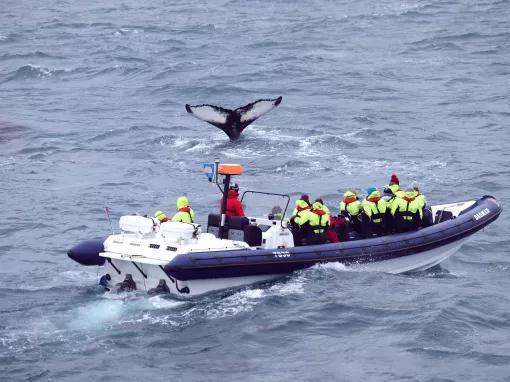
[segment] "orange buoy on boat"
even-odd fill
[[[241,165],[237,164],[220,164],[218,168],[218,173],[221,175],[241,175],[243,171],[243,169]]]

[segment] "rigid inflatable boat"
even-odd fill
[[[217,290],[271,280],[318,263],[339,262],[353,269],[399,273],[425,270],[440,263],[457,251],[470,236],[497,219],[502,209],[494,197],[488,196],[475,200],[432,206],[432,213],[435,218],[433,225],[415,231],[343,242],[314,245],[294,246],[293,235],[284,222],[289,199],[287,195],[250,192],[264,196],[276,195],[287,200],[281,219],[269,214],[263,217],[226,217],[224,204],[220,214],[209,214],[207,227],[204,231],[200,225],[169,221],[161,223],[154,218],[135,215],[122,216],[119,221],[120,233],[99,239],[82,241],[68,251],[68,256],[82,265],[103,267],[100,283],[107,289],[116,288],[123,290],[144,290],[152,294],[167,293],[184,297],[198,295]],[[224,175],[224,196],[229,188],[230,176],[240,174],[236,167],[219,165],[218,175]]]

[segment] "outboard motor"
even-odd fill
[[[116,285],[120,286],[119,287],[117,293],[123,292],[129,292],[137,289],[136,284],[133,279],[131,274],[126,274],[126,276],[123,282]]]

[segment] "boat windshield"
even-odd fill
[[[274,220],[282,220],[288,212],[287,210],[290,199],[288,195],[251,191],[245,191],[242,196],[241,200],[243,207],[246,216],[253,217],[259,217],[268,218]]]

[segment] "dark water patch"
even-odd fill
[[[452,78],[445,82],[445,86],[447,87],[451,87],[455,86],[459,84],[478,84],[483,83],[482,81],[475,79],[471,77],[463,77],[461,78]]]
[[[61,233],[66,233],[76,231],[84,231],[88,229],[89,227],[86,225],[81,224],[81,225],[74,226],[72,227],[68,227],[61,231]]]
[[[418,272],[407,273],[406,276],[410,277],[423,278],[439,278],[454,279],[458,277],[457,275],[451,273],[448,269],[444,268],[440,265],[437,265],[427,270]]]
[[[125,24],[127,25],[122,25],[122,28],[126,30],[137,31],[139,32],[137,33],[152,33],[161,34],[165,36],[170,32],[169,28],[166,26],[160,26],[155,24],[143,25],[129,24]]]
[[[8,143],[15,140],[22,139],[26,138],[32,131],[30,127],[20,124],[13,123],[9,122],[0,122],[0,144]]]
[[[82,29],[89,28],[91,24],[79,22],[68,22],[56,21],[52,21],[41,26],[42,29],[56,29],[60,30],[64,29]]]
[[[115,59],[120,62],[124,62],[129,63],[133,62],[135,63],[150,64],[151,61],[141,58],[129,56],[117,56]]]
[[[53,73],[52,71],[46,68],[41,67],[34,65],[27,65],[22,67],[11,73],[3,82],[18,80],[35,79],[43,79],[51,77]]]
[[[87,73],[89,74],[85,77],[90,79],[98,77],[107,77],[112,74],[117,74],[123,76],[127,76],[137,74],[143,71],[145,69],[142,67],[130,65],[120,64],[121,65],[116,65],[112,67],[105,68]]]
[[[44,145],[36,147],[26,147],[18,151],[18,154],[31,154],[50,153],[54,153],[61,150],[60,149],[60,148],[56,146]]]
[[[129,133],[127,129],[109,129],[109,130],[102,133],[96,135],[91,138],[87,139],[87,142],[90,143],[99,142],[107,140],[115,139],[125,135]]]
[[[284,165],[289,168],[304,168],[308,166],[309,165],[308,162],[297,160],[292,160],[285,162]]]
[[[10,32],[6,34],[5,35],[1,33],[0,34],[0,45],[2,44],[6,44],[18,42],[21,39],[22,35],[23,34],[18,33]]]
[[[459,41],[467,41],[471,42],[477,40],[484,40],[498,38],[500,37],[505,38],[510,37],[510,32],[491,34],[487,34],[475,32],[469,32],[465,33],[455,34],[435,37],[436,40]]]
[[[43,58],[59,59],[63,59],[66,57],[49,54],[40,51],[36,51],[34,52],[21,54],[21,53],[16,54],[12,53],[11,54],[7,53],[2,55],[0,55],[0,61],[13,60],[19,59],[36,58],[40,58],[45,59]]]
[[[132,183],[130,182],[108,182],[100,184],[100,187],[110,187],[127,186],[132,185]]]
[[[440,132],[435,132],[425,137],[426,140],[433,142],[442,142],[440,143],[449,142],[455,142],[459,140],[460,139],[456,136],[446,131],[438,131]]]
[[[116,25],[112,23],[108,22],[94,22],[90,24],[90,26],[96,28],[96,27],[103,28],[107,28],[111,29],[116,27]]]
[[[411,47],[406,49],[401,53],[407,54],[419,52],[432,51],[454,51],[461,52],[465,50],[457,44],[453,42],[432,42],[425,40],[411,43]]]
[[[388,128],[375,128],[377,127],[371,128],[366,127],[358,130],[352,135],[359,138],[368,138],[387,137],[396,136],[398,132],[394,130],[396,129]],[[370,124],[373,125],[375,124]]]
[[[478,55],[484,57],[492,55],[496,55],[500,53],[501,52],[501,48],[499,47],[497,48],[491,49],[487,49],[471,51],[470,54],[474,55]]]
[[[510,355],[504,354],[498,354],[486,352],[481,352],[475,351],[467,354],[466,356],[470,358],[474,359],[483,364],[495,366],[502,366],[507,367],[510,363]]]
[[[153,76],[150,80],[153,81],[160,81],[168,78],[172,78],[174,74],[180,72],[184,71],[188,71],[187,70],[190,64],[189,62],[176,62],[170,67],[160,72]]]
[[[472,185],[486,191],[486,192],[490,192],[499,191],[507,189],[507,188],[504,184],[495,182],[493,181],[474,181]]]
[[[356,116],[352,118],[352,120],[363,124],[371,125],[375,125],[376,123],[376,121],[372,118],[368,116],[362,115],[358,116]]]

